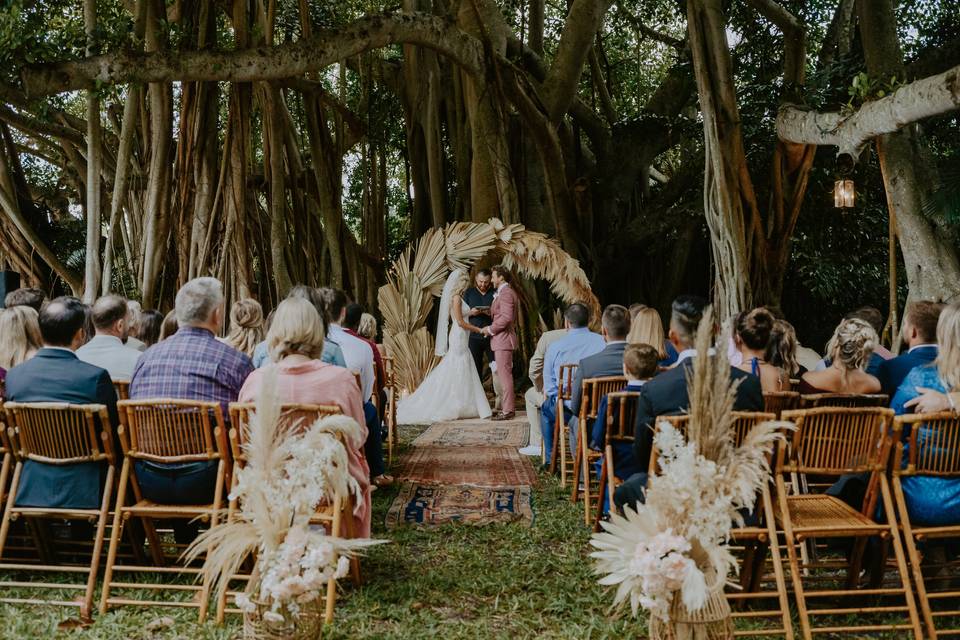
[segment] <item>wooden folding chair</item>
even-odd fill
[[[941,413],[897,416],[895,423],[901,433],[909,433],[906,442],[898,442],[891,457],[893,491],[897,507],[897,518],[905,540],[914,583],[928,637],[934,640],[942,636],[960,636],[960,591],[956,587],[960,571],[960,560],[954,557],[943,563],[922,564],[923,554],[918,545],[940,539],[960,538],[960,521],[946,526],[928,526],[912,522],[902,483],[912,478],[931,476],[960,482],[960,418],[953,412]],[[936,573],[925,577],[924,571]]]
[[[559,465],[561,480],[561,487],[566,488],[567,476],[573,472],[573,459],[567,450],[565,435],[565,415],[564,402],[572,398],[573,383],[578,364],[565,364],[560,366],[558,380],[558,394],[556,406],[554,426],[554,436],[551,454],[551,460],[549,470],[551,474],[555,473]]]
[[[212,527],[217,523],[230,482],[230,455],[220,403],[174,399],[122,400],[118,404],[121,425],[118,430],[125,456],[123,462],[100,606],[101,615],[112,605],[155,606],[198,608],[200,621],[205,619],[209,603],[209,584],[176,584],[152,582],[144,575],[139,582],[115,580],[114,574],[148,573],[198,576],[202,571],[196,566],[172,566],[154,521],[162,519],[198,519]],[[198,505],[160,504],[147,499],[142,495],[134,464],[138,460],[164,465],[208,461],[217,463],[213,503]],[[119,564],[117,557],[120,534],[130,518],[139,518],[143,524],[154,566]],[[193,593],[193,600],[138,598],[110,595],[114,589],[143,592],[146,597],[163,590]],[[127,504],[127,486],[133,491],[133,504]],[[182,550],[174,544],[174,561]]]
[[[398,397],[398,393],[394,363],[393,357],[384,357],[386,404],[384,415],[384,421],[386,422],[388,433],[387,441],[388,455],[388,466],[392,466],[393,451],[396,439],[396,410]]]
[[[79,607],[81,619],[91,619],[94,592],[104,541],[104,537],[115,481],[116,463],[111,429],[106,406],[101,404],[72,405],[64,403],[23,403],[7,402],[4,406],[10,437],[8,443],[16,453],[16,461],[0,527],[0,557],[6,543],[12,521],[20,518],[81,520],[96,524],[89,564],[82,566],[47,564],[1,564],[0,571],[59,572],[85,576],[85,583],[1,582],[0,587],[31,588],[50,590],[66,590],[82,592],[82,597],[74,600],[15,598],[0,598],[0,602],[24,604],[44,604]],[[15,505],[15,500],[25,461],[60,466],[93,463],[106,464],[106,473],[100,508],[59,508]]]
[[[354,538],[352,514],[354,505],[350,496],[338,496],[331,505],[318,505],[317,513],[310,522],[326,527],[330,536]],[[234,470],[241,469],[245,466],[247,459],[243,446],[249,429],[250,414],[256,409],[255,403],[231,403],[229,409],[231,420],[229,435],[231,451],[234,463]],[[280,419],[284,421],[299,422],[304,429],[314,421],[322,418],[343,413],[338,405],[322,405],[289,403],[282,405]],[[325,623],[332,623],[336,598],[336,578],[328,580],[325,605]],[[239,609],[227,608],[227,600],[239,592],[226,592],[218,600],[216,618],[218,624],[222,623],[226,613],[240,613]],[[360,578],[359,558],[351,558],[351,577],[355,584],[359,584]],[[230,499],[227,518],[233,518],[239,506],[236,499]],[[230,578],[244,583],[249,579],[250,574],[238,574]],[[233,485],[238,481],[234,472]]]
[[[116,392],[118,400],[125,400],[129,399],[129,386],[130,382],[126,380],[117,380],[115,379],[112,381]]]
[[[782,411],[795,409],[799,406],[800,396],[799,392],[789,391],[780,391],[776,392],[766,392],[763,394],[764,402],[764,411],[768,413],[773,413],[779,419]]]
[[[574,469],[571,496],[571,502],[577,502],[582,494],[584,501],[584,524],[590,527],[595,502],[600,502],[599,479],[591,473],[592,463],[599,459],[601,453],[591,451],[588,445],[588,425],[592,425],[597,416],[601,399],[610,393],[623,390],[627,384],[626,378],[622,376],[583,379],[581,399],[578,418],[576,450],[574,458]]]
[[[621,482],[617,477],[614,453],[614,445],[632,445],[634,440],[636,416],[640,394],[636,391],[621,391],[608,394],[604,448],[599,481],[599,498],[594,525],[594,531],[600,531],[600,523],[603,518],[603,495],[607,494],[608,505],[612,510],[614,493]]]
[[[821,393],[801,395],[799,405],[801,409],[821,407],[889,407],[889,396],[882,394],[855,394],[833,393]]]
[[[783,412],[783,419],[793,421],[796,426],[788,446],[778,449],[775,468],[779,520],[784,534],[802,635],[807,640],[815,634],[861,634],[876,632],[910,632],[916,639],[921,637],[920,623],[910,586],[905,555],[894,518],[882,523],[875,518],[878,498],[886,514],[894,514],[894,505],[885,471],[891,445],[892,410],[878,407],[823,407]],[[786,481],[793,473],[837,477],[863,474],[868,481],[862,504],[856,509],[836,497],[825,494],[789,494]],[[891,586],[860,588],[861,567],[867,539],[875,535],[892,544],[897,570],[896,583]],[[816,560],[801,562],[797,547],[810,537],[823,538],[853,538],[854,542],[848,558],[833,562]],[[832,602],[825,607],[810,608],[810,600],[825,598],[833,600],[845,597],[858,598],[857,606],[839,608]],[[815,626],[814,617],[826,617],[825,626]],[[836,571],[844,566],[847,570],[845,581]],[[821,584],[821,588],[807,588],[805,582]]]

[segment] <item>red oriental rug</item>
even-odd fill
[[[536,475],[532,464],[512,447],[470,446],[418,446],[412,448],[402,461],[398,479],[417,482],[449,485],[467,484],[491,487],[514,487],[524,485],[533,485],[536,481]]]
[[[438,423],[431,426],[413,441],[413,447],[432,446],[462,447],[493,446],[520,448],[529,444],[529,427],[524,421],[495,422],[486,421],[456,421],[458,422]]]

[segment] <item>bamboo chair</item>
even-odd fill
[[[960,522],[945,526],[930,526],[914,525],[911,521],[902,485],[904,479],[919,476],[932,476],[960,481],[960,418],[953,411],[945,413],[905,415],[896,417],[895,423],[902,434],[909,429],[906,449],[903,442],[898,442],[891,457],[893,491],[897,507],[897,518],[905,540],[914,583],[928,637],[934,639],[940,636],[960,636],[960,590],[949,588],[951,578],[957,580],[960,562],[955,558],[945,564],[922,566],[923,555],[918,548],[919,542],[948,538],[960,538]],[[926,570],[955,570],[950,574],[926,578],[922,572]],[[907,453],[906,466],[903,466],[905,448]],[[944,605],[934,610],[933,603]]]
[[[576,503],[582,495],[584,502],[584,522],[586,526],[592,526],[592,516],[595,503],[600,503],[599,479],[591,473],[592,463],[599,459],[601,453],[591,451],[588,445],[588,425],[592,425],[597,416],[600,400],[610,393],[624,390],[627,384],[627,379],[621,375],[583,380],[577,430],[578,434],[574,462],[574,469],[571,496],[571,501]]]
[[[394,361],[392,357],[386,356],[384,359],[386,402],[384,417],[387,426],[388,434],[387,442],[388,450],[388,466],[392,466],[393,451],[396,439],[396,414],[397,398],[398,394]]]
[[[622,444],[633,445],[634,439],[636,417],[640,393],[636,391],[621,391],[607,394],[608,400],[604,446],[604,452],[599,481],[598,502],[594,524],[594,531],[600,531],[600,523],[603,518],[603,494],[607,494],[609,508],[613,508],[613,500],[615,489],[622,483],[615,474],[614,446]]]
[[[905,556],[895,522],[879,522],[874,518],[879,499],[886,514],[894,514],[894,506],[885,472],[892,440],[889,433],[893,415],[892,410],[878,407],[824,407],[783,412],[783,419],[793,421],[796,426],[788,446],[779,448],[775,468],[779,520],[784,534],[802,635],[807,640],[815,634],[862,634],[874,632],[894,632],[903,636],[921,637],[920,623],[910,584]],[[837,477],[848,474],[869,474],[868,487],[861,508],[857,510],[835,497],[824,494],[789,494],[786,481],[794,473]],[[859,588],[863,554],[867,540],[870,536],[879,536],[892,544],[898,574],[894,586],[878,588]],[[810,537],[856,539],[849,559],[835,562],[817,561],[801,562],[797,547]],[[810,600],[824,598],[835,599],[845,597],[862,599],[858,606],[809,608]],[[830,585],[837,580],[836,569],[845,566],[847,570],[846,584]],[[827,626],[815,626],[814,616],[828,617]],[[807,588],[804,581],[821,584],[820,588]],[[891,614],[905,615],[905,619],[891,621]],[[828,569],[827,575],[817,575],[815,569]],[[864,624],[864,616],[880,616]],[[894,599],[904,604],[888,604]],[[856,622],[848,622],[854,615]]]
[[[117,395],[118,400],[125,400],[129,399],[129,386],[130,382],[126,380],[116,380],[116,379],[112,381]]]
[[[101,404],[70,405],[65,403],[23,403],[7,402],[4,407],[9,429],[8,445],[16,452],[16,461],[0,527],[0,557],[6,544],[12,522],[20,518],[82,520],[96,524],[89,564],[82,566],[51,564],[25,564],[7,563],[0,565],[1,571],[59,572],[85,576],[85,583],[1,582],[0,587],[74,591],[83,594],[73,600],[18,598],[0,598],[0,602],[33,605],[43,604],[79,607],[81,619],[89,620],[92,616],[94,591],[104,543],[104,536],[115,482],[116,462],[110,425],[106,406]],[[83,463],[106,463],[106,476],[100,508],[64,508],[17,506],[15,500],[24,464],[27,460],[40,463],[59,466]]]
[[[352,514],[354,505],[349,496],[338,496],[332,504],[319,506],[316,514],[312,519],[312,523],[322,525],[328,530],[328,534],[335,537],[354,537]],[[229,407],[231,426],[229,432],[230,446],[235,470],[243,468],[247,461],[244,445],[249,427],[250,415],[256,408],[255,403],[231,403]],[[281,421],[300,422],[303,428],[314,421],[329,416],[343,414],[338,405],[325,405],[288,403],[281,406]],[[331,578],[327,584],[325,607],[325,621],[328,625],[333,621],[334,609],[336,601],[336,579]],[[224,621],[226,613],[240,613],[239,609],[227,608],[228,597],[236,596],[238,592],[228,592],[218,599],[216,617],[217,625]],[[360,584],[359,558],[351,558],[351,571],[353,583]],[[234,518],[239,506],[238,501],[234,498],[229,501],[228,519]],[[250,574],[238,574],[231,576],[233,580],[245,583],[249,580]],[[234,472],[232,488],[236,485],[237,479]]]
[[[798,407],[800,400],[800,393],[792,391],[780,391],[776,392],[767,392],[763,394],[764,402],[764,411],[768,413],[774,413],[778,420],[783,410],[793,410]]]
[[[113,574],[152,573],[167,575],[200,575],[201,569],[190,566],[171,566],[155,524],[158,519],[198,519],[211,527],[216,526],[230,482],[230,466],[229,447],[220,403],[174,399],[122,400],[118,403],[121,425],[119,431],[124,457],[99,613],[103,614],[113,605],[177,607],[198,608],[200,621],[204,620],[208,610],[210,585],[203,581],[202,585],[149,582],[148,576],[141,576],[141,582],[116,581]],[[136,474],[134,461],[146,461],[163,464],[209,461],[217,463],[213,503],[200,505],[159,504],[143,497]],[[154,566],[119,564],[117,557],[120,535],[129,518],[138,518],[142,521]],[[193,600],[154,599],[150,596],[163,591],[193,592]],[[114,589],[145,592],[143,599],[110,595]],[[127,504],[127,487],[133,491],[133,504]]]
[[[807,394],[800,397],[799,407],[803,409],[821,407],[889,407],[889,396],[882,394],[856,394],[834,393],[821,393],[819,394]]]
[[[747,611],[740,607],[734,607],[733,618],[756,621],[765,620],[776,620],[780,626],[736,630],[733,636],[781,636],[789,640],[794,637],[790,613],[786,580],[782,566],[782,556],[777,535],[776,520],[769,485],[765,483],[758,494],[755,508],[759,521],[754,525],[731,528],[731,539],[742,553],[740,561],[740,590],[727,592],[726,596],[732,605],[744,605],[776,598],[778,606],[771,610],[752,607]],[[776,419],[774,412],[743,412],[735,411],[733,429],[734,445],[739,446],[753,427],[760,423]],[[658,421],[666,421],[685,433],[689,415],[658,417]],[[772,589],[764,589],[765,578],[764,571],[767,551],[769,551],[773,573]],[[653,478],[656,471],[657,451],[655,446],[651,451],[650,465],[648,470],[649,478]]]
[[[555,473],[559,465],[561,480],[561,488],[566,488],[567,476],[573,474],[573,460],[567,450],[567,443],[564,434],[565,417],[564,402],[571,399],[574,379],[578,364],[565,364],[560,366],[558,378],[558,393],[554,426],[554,437],[551,454],[550,473]]]

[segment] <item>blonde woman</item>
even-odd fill
[[[798,344],[794,327],[785,320],[778,319],[774,322],[766,352],[766,359],[770,364],[779,368],[790,378],[796,377],[802,370],[797,358]]]
[[[827,356],[831,361],[831,365],[822,371],[808,372],[802,376],[798,390],[801,394],[838,393],[871,394],[880,392],[881,386],[877,378],[865,372],[865,368],[878,342],[878,337],[872,326],[864,320],[852,318],[840,322],[827,346]]]
[[[6,308],[0,312],[0,382],[5,380],[6,372],[13,367],[33,357],[42,344],[37,311],[30,307],[21,305]]]
[[[666,341],[661,316],[655,308],[640,305],[633,305],[641,308],[635,309],[631,308],[632,317],[631,328],[627,338],[627,343],[631,345],[645,344],[653,346],[657,350],[659,366],[664,367],[672,365],[676,360],[677,356],[676,351],[671,344]]]
[[[224,341],[227,344],[252,358],[255,347],[263,340],[264,315],[260,303],[250,298],[245,298],[234,303],[230,315],[230,330]]]
[[[348,444],[349,471],[362,488],[364,497],[360,504],[356,505],[354,530],[357,536],[370,537],[370,485],[369,468],[363,453],[367,432],[360,390],[350,370],[321,362],[326,332],[321,316],[310,302],[302,298],[287,298],[277,307],[266,339],[271,359],[277,372],[276,391],[283,403],[326,404],[339,406],[343,414],[357,420],[361,433],[358,440]],[[268,367],[257,369],[247,378],[239,394],[240,402],[255,402],[263,383]]]

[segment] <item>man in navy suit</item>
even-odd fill
[[[907,375],[914,367],[925,365],[935,360],[938,352],[936,329],[943,304],[929,301],[918,301],[910,304],[905,312],[901,337],[909,350],[899,356],[883,362],[879,367],[876,374],[881,384],[882,392],[892,398]]]
[[[638,405],[634,446],[634,455],[639,468],[645,470],[632,476],[617,489],[614,495],[614,501],[617,506],[632,505],[643,500],[643,493],[646,483],[656,418],[663,415],[674,415],[685,413],[689,407],[687,376],[695,358],[699,357],[695,348],[697,329],[707,303],[705,299],[695,296],[680,296],[673,302],[668,339],[679,352],[677,366],[656,376],[642,387]],[[731,366],[731,382],[738,383],[734,409],[740,411],[762,411],[764,404],[759,378]]]
[[[61,402],[71,404],[103,404],[107,406],[111,423],[117,425],[117,397],[109,373],[103,369],[79,360],[74,352],[86,341],[85,323],[87,310],[77,298],[64,296],[53,300],[39,313],[39,325],[44,345],[33,358],[9,370],[6,379],[7,400],[17,402]],[[81,463],[69,465],[51,465],[29,460],[24,463],[16,500],[16,505],[62,508],[100,508],[106,468],[104,463]]]

